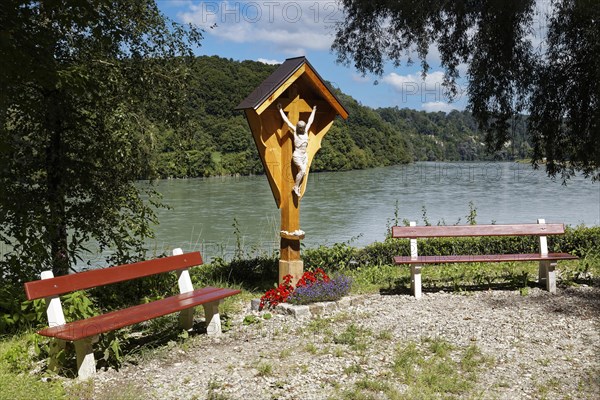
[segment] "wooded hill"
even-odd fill
[[[154,153],[150,168],[156,176],[173,178],[236,174],[262,174],[263,170],[248,125],[242,112],[233,110],[250,92],[278,67],[252,61],[234,61],[214,56],[197,58],[189,83],[191,87],[187,96],[187,103],[180,106],[181,112],[190,115],[192,122],[176,129],[157,128],[152,132]],[[331,171],[359,169],[420,161],[464,161],[523,158],[527,157],[529,146],[524,139],[525,122],[521,119],[514,124],[512,141],[502,152],[491,155],[485,152],[484,135],[478,132],[475,121],[468,112],[453,111],[447,114],[443,112],[430,113],[408,109],[388,108],[373,109],[362,105],[351,97],[333,89],[350,113],[346,121],[338,119],[324,139],[311,167],[311,171]]]

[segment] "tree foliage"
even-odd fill
[[[500,150],[509,138],[511,119],[520,113],[530,114],[529,131],[533,145],[533,162],[547,159],[547,173],[553,177],[560,173],[565,180],[577,169],[594,179],[600,179],[600,158],[598,122],[599,70],[595,61],[600,57],[600,7],[596,0],[554,0],[548,22],[547,50],[533,46],[534,19],[541,19],[544,26],[546,15],[537,12],[537,1],[460,0],[456,1],[434,0],[420,1],[342,0],[346,16],[337,26],[336,37],[332,46],[340,62],[354,65],[361,73],[371,72],[381,75],[388,60],[398,66],[416,52],[424,74],[431,68],[426,57],[431,46],[437,46],[445,73],[444,84],[450,97],[457,94],[456,84],[461,64],[467,64],[469,106],[480,127],[486,134],[486,142],[492,150]]]
[[[111,262],[123,262],[143,250],[143,240],[152,235],[151,225],[154,221],[155,193],[150,189],[145,192],[135,182],[138,178],[152,175],[149,159],[154,150],[156,125],[175,125],[186,119],[177,105],[185,99],[185,83],[191,54],[190,44],[198,43],[202,36],[197,30],[171,23],[159,12],[153,0],[50,0],[44,1],[6,0],[0,4],[0,58],[2,65],[0,69],[0,236],[5,252],[1,274],[3,279],[16,282],[35,278],[40,270],[53,269],[55,275],[65,274],[85,249],[86,243],[93,238],[102,250],[110,248],[114,250]]]
[[[565,176],[570,176],[577,170],[582,170],[586,175],[600,179],[600,94],[600,69],[598,65],[600,54],[600,4],[595,0],[577,1],[557,2],[555,12],[551,19],[548,39],[547,62],[540,65],[531,103],[531,135],[535,153],[546,156],[548,160],[547,168],[550,175],[561,173]]]

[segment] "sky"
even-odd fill
[[[443,74],[438,51],[434,46],[430,47],[427,59],[431,70],[423,80],[417,56],[413,55],[414,64],[395,67],[389,62],[382,76],[362,75],[351,66],[336,64],[336,55],[330,50],[334,37],[335,23],[345,17],[338,0],[309,0],[281,1],[277,0],[245,1],[156,0],[160,10],[175,22],[195,24],[205,30],[201,48],[196,49],[196,55],[215,55],[236,60],[253,60],[273,64],[281,63],[288,58],[305,56],[324,79],[365,105],[373,108],[390,107],[408,108],[425,111],[439,111],[464,110],[467,104],[466,81],[466,65],[459,66],[458,94],[452,102],[445,96],[442,84]],[[530,38],[533,46],[542,52],[548,14],[552,12],[552,0],[536,0]]]
[[[344,66],[336,63],[336,56],[330,50],[334,37],[334,23],[344,16],[336,0],[280,1],[209,1],[187,0],[156,0],[160,10],[175,22],[196,24],[205,30],[201,48],[196,49],[196,55],[215,55],[236,60],[253,60],[273,64],[280,63],[290,57],[305,56],[323,78],[364,105],[374,108],[389,107],[409,108],[426,111],[450,111],[454,109],[463,110],[467,104],[464,92],[464,78],[459,83],[459,94],[452,103],[443,94],[442,80],[443,74],[436,49],[432,48],[428,57],[431,68],[427,77],[423,81],[418,61],[412,66],[403,65],[397,69],[388,64],[382,77],[370,75],[363,76],[351,66]]]

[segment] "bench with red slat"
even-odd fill
[[[558,260],[572,260],[578,258],[568,253],[548,253],[546,236],[564,234],[564,224],[546,224],[544,220],[540,219],[537,224],[485,225],[437,226],[418,226],[413,222],[408,226],[402,227],[398,226],[392,227],[392,238],[407,238],[411,240],[411,256],[397,256],[393,258],[395,264],[406,264],[411,265],[411,287],[416,298],[421,296],[421,282],[420,271],[421,265],[428,264],[463,263],[514,262],[521,262],[540,261],[540,282],[545,281],[547,290],[555,294],[556,289],[554,269]],[[478,237],[481,236],[540,236],[540,253],[469,255],[452,255],[426,256],[418,255],[417,239],[437,237]]]
[[[208,334],[220,334],[221,328],[218,311],[218,305],[224,298],[238,294],[241,290],[209,287],[194,290],[187,270],[191,267],[202,265],[202,258],[199,252],[195,252],[119,266],[87,271],[53,278],[50,271],[43,272],[43,279],[25,283],[26,296],[30,300],[45,298],[48,305],[48,318],[50,327],[37,331],[41,335],[67,341],[74,341],[77,352],[78,372],[80,377],[88,377],[95,372],[95,363],[91,346],[94,338],[98,335],[177,312],[181,312],[181,323],[185,329],[191,329],[193,322],[193,307],[204,305],[207,329]],[[58,296],[75,291],[88,289],[172,271],[178,271],[180,294],[151,302],[76,321],[65,322]],[[179,249],[175,251],[181,253]]]

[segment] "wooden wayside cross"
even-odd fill
[[[303,265],[300,255],[300,240],[304,238],[304,233],[300,229],[300,216],[299,212],[300,200],[306,189],[310,167],[315,154],[320,148],[322,139],[332,125],[337,114],[346,120],[348,113],[307,60],[303,56],[287,60],[242,102],[236,108],[244,111],[264,167],[276,203],[281,212],[281,233],[279,275],[279,283],[285,275],[292,274],[294,284],[303,274]],[[308,132],[307,161],[306,175],[303,177],[298,195],[293,192],[294,179],[298,171],[292,160],[294,148],[294,137],[288,126],[282,119],[278,107],[281,106],[291,124],[295,126],[300,121],[306,122],[315,106],[317,110],[313,123]]]

